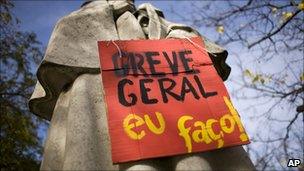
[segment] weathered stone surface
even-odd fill
[[[113,170],[118,168],[112,164],[111,157],[110,141],[108,132],[107,119],[104,100],[104,97],[101,85],[101,78],[99,74],[82,74],[74,81],[73,85],[69,88],[68,92],[70,92],[69,106],[69,110],[65,113],[67,116],[66,130],[67,134],[66,139],[66,143],[65,156],[63,166],[63,170]]]
[[[44,60],[53,63],[71,66],[94,68],[99,68],[98,51],[96,40],[117,40],[118,38],[112,13],[112,9],[106,2],[100,1],[102,2],[96,1],[96,5],[90,8],[84,10],[80,9],[61,19],[56,25],[50,40],[46,53]]]
[[[128,11],[127,11],[117,19],[116,24],[117,22],[117,31],[120,39],[123,40],[130,40],[135,39],[133,40],[142,39],[146,39],[146,37],[140,25],[134,15]],[[130,34],[131,33],[133,34]]]
[[[142,4],[136,12],[132,1],[108,1],[104,0],[88,3],[78,10],[60,20],[56,25],[50,40],[45,57],[37,72],[38,82],[29,104],[32,112],[51,121],[47,139],[45,144],[44,157],[41,167],[42,170],[158,170],[187,170],[192,169],[197,170],[216,169],[220,170],[233,168],[249,170],[254,168],[242,146],[209,152],[145,160],[117,165],[112,165],[111,153],[107,122],[106,107],[100,73],[97,45],[97,40],[142,39],[183,38],[187,37],[200,36],[198,32],[187,26],[173,23],[165,20],[162,12],[149,4]],[[204,38],[207,50],[219,74],[224,80],[228,77],[230,69],[225,62],[227,51]]]
[[[61,170],[63,165],[65,152],[66,137],[67,133],[66,131],[67,121],[67,114],[69,110],[69,102],[70,92],[62,92],[57,101],[57,104],[54,110],[54,113],[49,128],[47,140],[44,145],[44,154],[45,152],[44,158],[41,165],[41,170]]]
[[[240,146],[236,147],[233,147],[215,150],[210,151],[201,153],[183,155],[174,157],[173,162],[175,166],[175,170],[232,170],[230,171],[241,170],[251,171],[255,170],[255,169],[252,163],[244,149]]]
[[[144,11],[146,12],[142,12],[147,15],[149,20],[148,22],[147,29],[144,29],[146,32],[148,39],[160,39],[166,37],[166,30],[161,27],[163,27],[161,22],[160,21],[160,17],[163,17],[161,12],[161,16],[158,14],[160,14],[158,9],[157,9],[150,4],[148,3],[143,3],[145,4],[141,4],[138,8],[140,11]]]
[[[109,5],[113,6],[113,10],[114,20],[116,20],[119,16],[123,14],[127,11],[131,12],[132,13],[136,11],[134,10],[136,10],[132,0],[120,1],[122,0],[108,0]]]

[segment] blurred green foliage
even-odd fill
[[[0,0],[0,28],[1,32],[0,37],[0,108],[1,115],[0,120],[0,126],[1,130],[0,135],[0,164],[1,170],[38,170],[40,162],[42,149],[41,142],[38,136],[37,131],[38,126],[44,122],[29,112],[27,102],[33,90],[36,78],[33,70],[42,58],[41,46],[34,33],[23,32],[19,30],[19,20],[12,14],[11,10],[14,6],[12,2],[7,0]]]

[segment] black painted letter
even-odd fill
[[[158,76],[163,76],[166,74],[163,72],[156,72],[154,65],[159,64],[160,64],[160,61],[158,60],[153,59],[153,56],[159,56],[159,53],[157,52],[146,52],[145,54],[147,58],[147,60],[149,64],[150,70],[153,77],[153,75]]]
[[[127,106],[131,106],[136,104],[137,100],[137,98],[135,94],[134,93],[128,94],[129,95],[127,96],[131,98],[131,102],[129,102],[127,101],[125,96],[124,93],[124,87],[126,84],[133,85],[133,82],[131,80],[127,79],[121,79],[123,80],[119,81],[118,86],[118,95],[119,101],[122,105]]]
[[[148,94],[149,90],[150,92],[151,90],[152,89],[145,87],[145,83],[149,83],[153,82],[153,79],[142,79],[139,81],[140,85],[140,89],[142,101],[145,104],[153,104],[158,102],[158,100],[156,99],[149,99]]]
[[[192,92],[192,93],[196,99],[199,99],[200,97],[197,93],[195,89],[191,83],[187,78],[188,77],[183,77],[182,83],[181,94],[181,99],[183,102],[187,93]]]
[[[115,75],[119,77],[121,77],[126,76],[129,72],[129,61],[127,53],[123,52],[121,52],[121,57],[119,52],[118,52],[112,55],[112,62],[114,66],[115,71]]]
[[[186,51],[180,51],[179,54],[181,60],[186,71],[191,71],[193,70],[189,67],[188,62],[192,62],[194,60],[191,58],[186,58],[187,53],[188,54],[192,54],[192,51],[188,50],[184,50]]]
[[[176,84],[174,80],[167,78],[163,78],[158,80],[162,96],[164,104],[165,103],[169,102],[168,101],[168,99],[167,94],[171,95],[174,98],[179,101],[181,100],[181,97],[173,92],[170,91],[175,87]],[[164,83],[167,82],[171,83],[169,84],[171,85],[167,88],[164,87]]]
[[[198,76],[196,75],[194,75],[194,78],[199,88],[201,94],[204,98],[208,98],[208,97],[217,95],[217,92],[205,92],[204,88]]]

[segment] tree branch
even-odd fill
[[[249,49],[265,40],[270,38],[274,35],[281,31],[296,15],[301,12],[301,10],[297,10],[292,16],[281,25],[278,29],[273,32],[269,33],[268,34],[257,41],[253,43],[248,46]]]

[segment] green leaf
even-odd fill
[[[253,75],[247,68],[244,72],[244,75],[249,77],[253,77]]]
[[[300,76],[300,80],[303,81],[304,81],[304,71]]]

